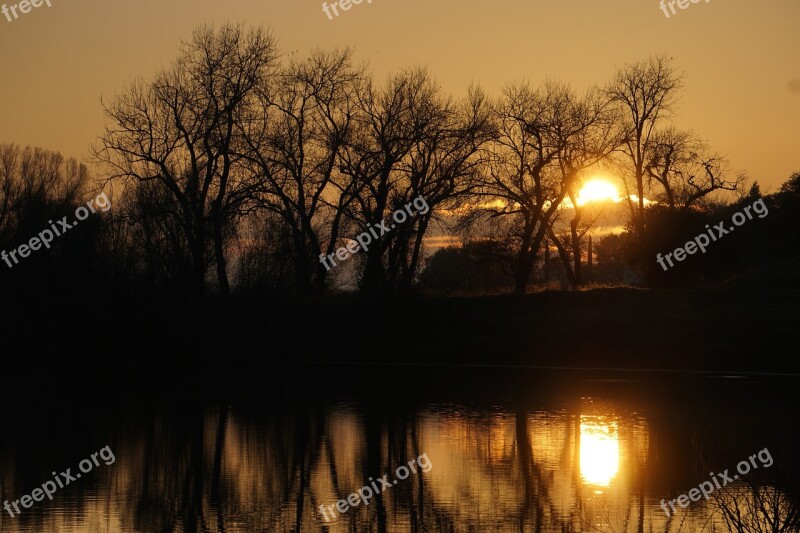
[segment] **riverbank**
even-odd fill
[[[86,360],[109,366],[116,361],[171,369],[240,366],[248,372],[266,363],[473,365],[679,370],[701,371],[798,372],[800,365],[788,348],[800,341],[800,289],[781,288],[747,283],[707,289],[667,290],[620,288],[567,292],[545,292],[518,298],[507,296],[463,297],[418,297],[391,302],[370,300],[356,295],[325,296],[306,299],[233,299],[225,305],[213,302],[198,307],[172,302],[91,302],[60,308],[36,309],[5,316],[5,343],[10,365],[24,361]]]

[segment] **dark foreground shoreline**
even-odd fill
[[[80,362],[100,373],[104,368],[114,375],[136,369],[168,375],[239,373],[244,377],[270,371],[274,365],[328,365],[359,368],[385,365],[535,367],[571,369],[605,369],[701,372],[800,373],[800,363],[793,353],[800,339],[800,288],[737,285],[706,289],[668,290],[620,288],[567,292],[545,292],[518,298],[507,296],[463,297],[417,297],[389,302],[348,295],[309,298],[255,299],[234,298],[225,304],[213,301],[191,307],[174,302],[61,301],[58,308],[31,305],[28,310],[4,306],[4,351],[7,368],[29,368],[39,373]]]

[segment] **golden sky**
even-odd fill
[[[316,0],[136,0],[53,0],[11,22],[0,14],[0,142],[38,145],[83,159],[103,126],[99,97],[109,98],[131,78],[141,75],[147,78],[176,55],[177,44],[200,22],[244,21],[273,28],[285,52],[352,45],[380,78],[402,66],[426,65],[445,89],[459,96],[475,81],[493,94],[506,82],[525,78],[536,84],[546,78],[569,81],[578,89],[608,80],[617,65],[666,50],[688,74],[677,125],[694,129],[717,150],[729,155],[733,168],[746,170],[766,191],[774,191],[792,172],[800,170],[800,0],[714,0],[692,4],[667,19],[656,0],[497,0],[493,2],[438,0],[366,0],[330,21]]]

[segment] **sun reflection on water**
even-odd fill
[[[602,417],[590,416],[581,416],[580,433],[580,474],[585,483],[602,487],[608,487],[619,470],[619,439],[617,422],[603,422]]]

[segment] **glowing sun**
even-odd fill
[[[621,201],[616,186],[608,180],[601,178],[597,178],[586,182],[580,190],[577,197],[577,204],[580,206],[590,202],[617,202]]]

